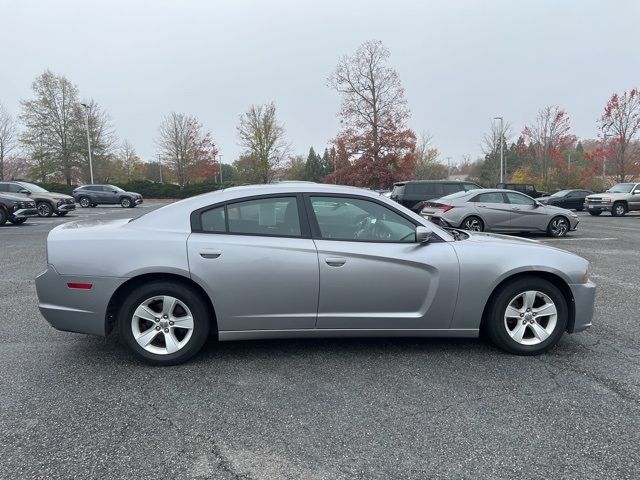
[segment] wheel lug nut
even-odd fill
[[[163,318],[166,319],[168,318],[168,315],[164,315]]]
[[[175,322],[171,321],[170,320],[169,325],[174,325],[174,323]]]
[[[520,317],[523,317],[524,315],[524,313],[520,313]]]
[[[164,331],[165,333],[169,333],[169,329],[167,327]]]
[[[155,328],[156,330],[160,330],[162,328],[160,326],[156,326]]]

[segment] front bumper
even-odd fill
[[[48,265],[46,270],[37,276],[35,281],[40,311],[44,318],[56,329],[66,331],[104,336],[107,332],[107,307],[113,294],[119,286],[127,280],[126,278],[67,275],[60,275],[53,265]],[[66,283],[92,283],[92,289],[70,289]]]
[[[70,203],[72,204],[64,204],[57,206],[56,211],[59,212],[67,212],[72,211],[76,209],[76,207],[75,203]]]
[[[143,202],[143,198],[141,197],[139,198],[134,199],[134,203],[137,205],[142,204]]]
[[[574,320],[573,325],[570,325],[568,329],[569,333],[576,333],[584,330],[592,326],[592,321],[594,310],[594,308],[596,285],[589,280],[587,283],[583,284],[568,285],[571,290],[574,302]]]
[[[36,208],[25,208],[14,211],[11,215],[13,218],[18,219],[35,216],[39,215],[38,214],[38,212]]]
[[[588,211],[611,211],[613,203],[585,203],[584,205],[584,209]]]

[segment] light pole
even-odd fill
[[[451,158],[453,157],[448,156],[450,157],[446,157],[447,161],[447,179],[448,181],[450,176],[450,172]]]
[[[91,147],[89,127],[89,119],[90,105],[83,103],[80,104],[85,108],[86,115],[85,119],[88,147],[88,152],[90,172],[90,183],[93,184],[94,182],[93,172],[92,165],[92,158]]]
[[[603,186],[606,181],[606,151],[606,147],[607,137],[612,136],[607,133],[603,133],[603,147],[602,168],[602,174]]]
[[[159,154],[157,154],[159,169],[159,180],[162,185],[163,182],[162,170],[161,155]]]
[[[505,170],[503,148],[504,140],[503,117],[501,116],[499,117],[494,117],[494,120],[500,120],[500,183],[503,183],[503,174]]]
[[[221,154],[218,155],[219,167],[219,172],[220,184],[224,183],[223,182],[222,163],[222,159],[223,155]]]

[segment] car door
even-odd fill
[[[225,331],[311,329],[315,326],[317,312],[319,280],[317,254],[301,204],[301,197],[281,195],[249,198],[195,211],[192,216],[192,233],[186,241],[191,275],[206,286],[213,302],[219,329]]]
[[[523,231],[540,230],[546,230],[549,219],[547,210],[544,206],[539,206],[537,202],[529,196],[515,192],[504,192],[510,204],[511,212],[511,229]]]
[[[415,329],[445,329],[449,327],[456,301],[459,272],[457,256],[449,242],[435,240],[425,245],[415,242],[415,222],[383,202],[364,197],[339,195],[310,194],[305,197],[315,243],[318,251],[320,282],[317,329],[385,329],[392,330]]]
[[[103,188],[104,202],[110,204],[115,204],[120,202],[118,202],[119,198],[119,195],[116,189],[111,185],[104,185]]]
[[[502,192],[487,192],[478,195],[470,200],[475,207],[477,213],[483,221],[485,230],[489,230],[505,231],[511,229],[511,205],[507,202],[506,198]]]

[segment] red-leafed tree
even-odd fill
[[[614,93],[607,103],[599,123],[603,133],[611,137],[613,153],[613,164],[615,173],[619,182],[625,182],[628,175],[638,174],[637,162],[640,151],[633,142],[640,129],[640,91],[635,88],[626,93],[626,91],[621,95]]]
[[[576,139],[568,134],[570,130],[570,121],[567,113],[556,106],[547,106],[539,111],[535,121],[531,124],[525,127],[522,133],[525,139],[533,149],[536,161],[538,165],[542,178],[542,183],[545,187],[549,187],[549,169],[554,166],[554,160],[559,159],[559,153]]]
[[[405,126],[410,114],[398,73],[388,65],[390,53],[380,41],[368,41],[359,47],[353,55],[343,57],[328,81],[329,85],[341,94],[342,100],[340,113],[343,129],[333,141],[341,167],[333,175],[329,175],[325,181],[332,182],[340,178],[341,182],[358,186],[378,188],[388,187],[396,180],[410,178],[415,166],[414,152],[416,143],[416,134]]]

